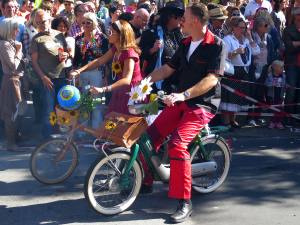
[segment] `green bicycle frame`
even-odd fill
[[[125,171],[121,176],[121,184],[125,186],[126,187],[127,186],[129,182],[128,177],[129,173],[132,168],[134,163],[137,159],[139,151],[142,153],[149,168],[154,176],[155,181],[156,180],[161,180],[151,160],[152,155],[155,154],[155,150],[149,150],[146,148],[141,147],[142,143],[146,143],[149,139],[146,138],[142,136],[131,148],[131,156],[129,161],[126,167]],[[209,161],[210,159],[210,152],[206,151],[201,139],[203,134],[206,135],[206,133],[202,133],[200,132],[193,140],[188,146],[188,148],[190,151],[190,155],[193,155],[195,150],[198,149],[195,147],[199,146],[198,150],[202,156],[205,161]],[[220,131],[223,129],[216,128],[216,130],[211,134],[214,134],[216,138],[216,141],[218,141],[220,136],[218,135],[218,131]],[[167,144],[166,142],[162,144],[163,151],[167,151]]]

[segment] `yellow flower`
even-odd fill
[[[118,62],[113,62],[112,65],[112,71],[116,74],[118,74],[122,72],[122,68],[120,63]]]
[[[51,112],[49,117],[49,121],[52,126],[54,126],[57,122],[57,117],[55,112]]]
[[[63,116],[59,116],[58,119],[58,123],[61,125],[69,125],[70,121],[70,118],[67,118]]]
[[[157,94],[150,94],[150,96],[149,101],[152,102],[156,101],[157,97]]]
[[[105,125],[105,129],[110,130],[115,129],[117,125],[117,124],[112,121],[107,121]]]
[[[69,119],[71,118],[64,118],[64,125],[70,125],[71,120]]]

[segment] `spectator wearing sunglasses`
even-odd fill
[[[223,25],[227,17],[224,13],[220,5],[212,5],[211,3],[207,6],[210,6],[211,8],[208,7],[209,17],[209,22],[208,27],[212,33],[213,33],[219,37],[222,38],[224,37],[223,29]]]
[[[266,8],[261,8],[257,9],[256,13],[252,22],[250,25],[251,30],[253,28],[254,20],[259,17],[265,18],[266,19],[268,24],[269,24],[269,34],[271,35],[274,46],[274,48],[278,50],[283,49],[283,43],[280,36],[280,33],[276,28],[274,24],[274,22],[271,15]]]
[[[95,13],[88,12],[83,15],[82,25],[83,27],[83,33],[75,38],[75,54],[73,64],[75,68],[81,68],[89,63],[105,54],[108,50],[108,41],[104,34],[99,31],[97,17]],[[81,74],[79,81],[81,87],[84,87],[88,85],[97,86],[103,86],[104,76],[104,67],[102,66],[96,68],[92,70],[86,71]],[[92,111],[91,124],[93,128],[97,128],[102,121],[102,110],[100,106],[96,106],[98,107]]]
[[[230,24],[231,34],[225,36],[223,40],[224,40],[227,50],[227,59],[234,67],[234,75],[231,77],[238,80],[247,80],[249,76],[248,73],[250,65],[252,60],[252,56],[259,54],[260,50],[252,38],[251,33],[249,29],[247,29],[247,24],[242,17],[231,17]],[[245,106],[248,104],[243,98],[232,93],[225,89],[222,89],[222,101],[220,105],[220,109],[226,112],[239,112],[245,110]],[[222,83],[229,86],[234,89],[239,91],[246,92],[248,88],[245,84],[238,82],[234,82],[230,80],[224,79]],[[225,113],[223,117],[225,125],[235,128],[240,126],[235,119],[235,115]]]
[[[43,134],[44,138],[49,138],[49,137],[53,131],[53,129],[49,122],[49,114],[53,111],[56,104],[56,97],[58,92],[60,88],[66,84],[66,77],[62,72],[65,66],[65,61],[70,55],[67,49],[67,44],[64,36],[61,32],[51,29],[51,24],[50,22],[51,18],[48,13],[41,9],[38,9],[35,15],[34,23],[37,25],[38,34],[33,37],[30,48],[31,57],[32,61],[32,65],[35,72],[39,77],[43,85],[43,98],[44,104],[42,110],[42,122],[43,124],[41,133]]]
[[[250,89],[250,96],[262,102],[265,101],[265,88],[263,85],[265,82],[267,75],[268,66],[275,60],[279,58],[278,57],[272,38],[272,36],[268,33],[271,27],[269,23],[269,18],[260,16],[255,18],[253,26],[252,35],[254,41],[260,49],[260,53],[254,56],[251,67],[249,72],[250,80],[261,85],[257,85],[251,84],[249,85]],[[251,118],[249,122],[249,126],[255,126],[259,125],[258,121],[253,118]],[[261,109],[255,109],[254,112],[261,112]],[[261,119],[260,122],[264,122]]]
[[[179,47],[182,39],[183,39],[183,35],[180,28],[182,22],[182,18],[184,13],[184,7],[181,3],[174,1],[169,1],[164,8],[159,9],[159,18],[156,25],[144,31],[141,38],[140,46],[142,50],[141,58],[142,60],[142,69],[146,76],[155,69],[159,68],[163,65],[169,62]],[[164,81],[156,83],[155,87],[162,90],[169,92],[173,92],[177,82],[174,75]]]
[[[223,25],[223,32],[224,36],[225,36],[231,33],[233,31],[230,28],[230,21],[232,17],[242,17],[244,20],[244,18],[239,8],[235,6],[228,6],[226,9],[227,13],[227,17],[228,16]]]
[[[135,11],[133,19],[129,22],[134,32],[137,43],[139,43],[141,35],[142,35],[142,31],[145,29],[148,24],[150,18],[150,14],[149,13],[146,9],[142,8]]]

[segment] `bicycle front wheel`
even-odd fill
[[[130,207],[135,200],[140,190],[142,179],[142,172],[139,163],[135,161],[127,176],[123,176],[131,156],[127,153],[123,153],[113,153],[108,156],[94,162],[91,166],[86,176],[85,186],[84,189],[85,197],[93,209],[99,213],[106,215],[112,215],[120,213],[124,211],[129,207]]]
[[[191,160],[192,164],[210,161],[215,162],[217,167],[215,171],[207,174],[192,178],[192,187],[196,192],[203,193],[211,193],[217,189],[223,184],[227,177],[229,170],[231,157],[230,150],[226,143],[219,138],[213,137],[204,137],[202,140],[202,145],[203,143],[205,153],[208,157],[204,159],[203,154],[200,149],[198,151],[194,151],[193,155],[191,156]]]
[[[70,143],[63,139],[54,139],[46,142],[42,144],[33,151],[30,158],[30,169],[32,176],[42,183],[47,184],[55,184],[60,183],[67,179],[73,172],[77,165],[78,161],[78,152],[76,147],[74,143]]]

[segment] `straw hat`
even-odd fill
[[[219,7],[215,8],[214,8],[208,11],[209,15],[209,17],[210,19],[223,20],[227,18],[227,16],[225,16],[221,8]]]

